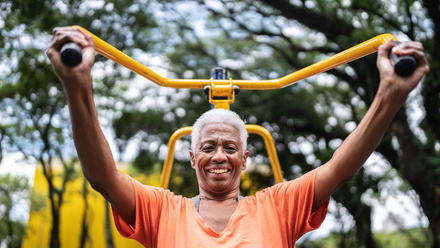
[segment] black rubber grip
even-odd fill
[[[60,50],[61,59],[64,64],[69,67],[74,67],[79,64],[82,60],[82,47],[77,44],[72,42],[68,42],[63,45]]]
[[[402,77],[407,77],[411,75],[413,73],[417,66],[417,62],[413,56],[406,55],[404,56],[400,56],[396,55],[391,52],[390,51],[389,56],[389,57],[396,73],[398,75]],[[401,42],[395,42],[395,45],[399,44]]]

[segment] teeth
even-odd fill
[[[213,169],[209,171],[212,173],[221,174],[224,173],[225,173],[229,170],[225,169]]]

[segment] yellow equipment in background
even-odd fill
[[[82,30],[93,36],[96,51],[108,58],[142,76],[161,86],[176,88],[203,89],[208,89],[209,102],[216,108],[220,108],[229,109],[235,98],[235,89],[244,90],[264,90],[277,89],[288,86],[313,75],[320,73],[370,54],[376,52],[379,46],[391,39],[397,40],[392,34],[382,34],[353,47],[307,67],[292,73],[281,78],[269,80],[251,80],[215,79],[211,77],[210,79],[175,79],[162,77],[137,61],[125,54],[85,29],[79,26],[74,26],[74,28]],[[264,139],[276,183],[283,182],[282,173],[273,140],[267,130],[261,126],[253,125],[247,125],[248,132],[258,134]],[[163,168],[160,186],[164,188],[168,187],[174,156],[174,148],[176,141],[182,137],[191,133],[191,127],[187,127],[177,130],[171,137],[168,144],[168,153]]]

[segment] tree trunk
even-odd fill
[[[43,171],[45,171],[45,177],[48,183],[48,188],[49,196],[52,218],[52,226],[50,234],[50,247],[53,248],[60,248],[59,229],[60,216],[59,209],[59,204],[58,206],[59,201],[56,196],[56,193],[54,188],[52,179],[51,174],[46,172],[46,167],[44,163],[43,166]]]
[[[111,229],[112,225],[111,224],[111,220],[110,216],[111,212],[110,209],[109,204],[106,200],[105,202],[105,227],[106,243],[106,247],[109,248],[114,248],[114,243],[112,237],[112,233]]]
[[[401,164],[393,164],[394,168],[402,172],[402,177],[407,180],[419,196],[421,205],[425,214],[428,218],[433,235],[434,242],[432,247],[439,247],[440,241],[440,191],[431,178],[430,172],[428,171],[430,167],[426,158],[426,156],[430,155],[425,153],[414,136],[409,127],[407,122],[401,120],[406,120],[407,116],[401,110],[393,123],[392,123],[391,128],[398,140],[401,152]]]
[[[364,209],[360,211],[360,215],[355,218],[356,224],[356,226],[358,229],[357,235],[359,236],[359,240],[364,243],[366,248],[376,248],[378,247],[373,237],[373,234],[371,228],[371,209],[369,206],[363,205]]]
[[[50,240],[50,248],[58,248],[60,247],[59,230],[60,217],[59,212],[59,208],[55,207],[53,203],[52,204],[52,226]]]
[[[83,189],[82,193],[84,204],[83,214],[82,221],[81,229],[80,242],[80,246],[78,247],[82,248],[85,247],[86,241],[87,240],[89,239],[89,232],[87,220],[87,215],[88,209],[89,207],[87,198],[88,192],[88,187],[87,189],[88,183],[87,181],[84,177],[83,182]]]
[[[333,195],[333,199],[343,205],[354,219],[356,229],[355,233],[357,242],[357,246],[362,247],[370,248],[374,248],[378,247],[374,239],[373,234],[371,230],[371,218],[372,208],[362,202],[361,198],[365,191],[378,183],[375,180],[369,177],[365,173],[362,168],[352,180],[342,187]]]

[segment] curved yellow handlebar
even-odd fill
[[[89,34],[93,37],[96,51],[108,58],[142,76],[161,86],[176,88],[202,89],[206,86],[210,86],[209,93],[209,101],[216,108],[224,108],[229,109],[229,105],[234,101],[235,94],[232,86],[237,86],[242,90],[261,90],[276,89],[284,87],[309,77],[328,70],[370,54],[377,51],[379,46],[391,39],[398,40],[390,34],[382,34],[344,51],[314,64],[278,79],[268,80],[232,80],[232,78],[227,80],[201,79],[172,79],[163,77],[148,68],[83,28],[79,26],[74,26],[74,28],[82,30]],[[283,178],[275,148],[274,143],[269,132],[261,126],[251,125],[246,126],[248,132],[257,134],[263,137],[267,150],[276,182],[282,182]],[[167,188],[171,171],[174,155],[174,149],[176,141],[183,136],[191,134],[192,127],[186,127],[178,130],[172,135],[169,141],[169,149],[167,157],[165,161],[160,184],[162,188]]]
[[[242,90],[261,90],[276,89],[284,87],[314,75],[320,73],[370,54],[376,52],[379,46],[391,39],[397,40],[392,34],[382,34],[353,47],[314,64],[285,76],[281,78],[269,80],[214,80],[219,83],[236,85]],[[96,51],[108,58],[118,63],[144,77],[161,86],[176,88],[202,89],[205,85],[211,85],[213,79],[176,79],[166,78],[161,76],[117,49],[90,32],[79,26],[73,26],[77,29],[81,29],[93,37]]]

